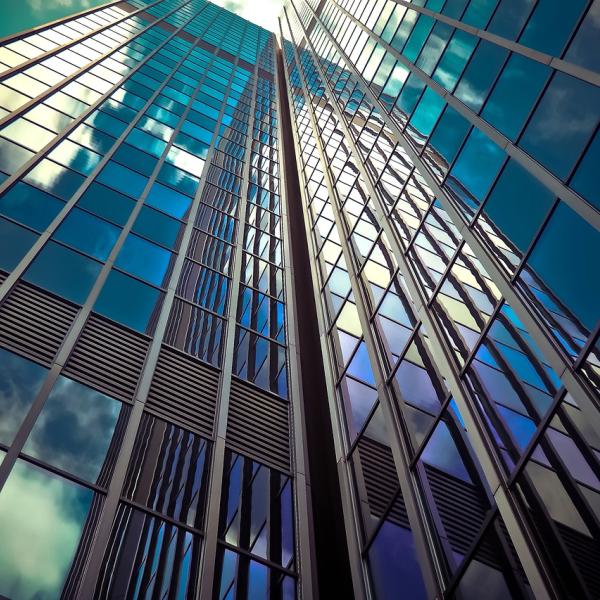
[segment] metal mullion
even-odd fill
[[[215,564],[214,558],[217,552],[221,506],[221,499],[223,492],[223,475],[225,463],[226,438],[233,370],[241,273],[245,218],[249,183],[250,155],[252,143],[251,127],[254,123],[258,80],[258,64],[255,64],[250,80],[252,87],[252,97],[248,119],[249,133],[245,133],[246,141],[244,152],[241,188],[243,192],[238,205],[238,230],[234,255],[232,259],[233,266],[230,290],[229,312],[226,321],[226,336],[223,344],[222,373],[215,413],[214,447],[212,454],[209,488],[206,511],[205,541],[203,545],[201,563],[199,571],[200,590],[198,596],[199,600],[211,600],[216,579]],[[225,106],[225,102],[222,108],[223,113]]]
[[[558,57],[535,50],[519,43],[497,35],[483,29],[474,27],[430,9],[416,5],[406,0],[390,0],[398,4],[420,13],[433,17],[436,21],[445,23],[457,29],[471,34],[476,37],[490,42],[535,61],[546,65],[554,69],[575,77],[596,86],[600,86],[600,75],[593,71],[576,65]],[[570,39],[578,27],[574,27]],[[568,48],[567,42],[564,48]],[[335,2],[339,7],[339,2]]]
[[[424,309],[419,285],[415,280],[409,265],[402,254],[393,232],[389,230],[388,237],[400,266],[405,269],[405,276],[414,304],[415,298],[421,301],[414,306],[430,335],[430,339],[435,351],[445,359],[439,363],[445,366],[446,378],[463,415],[473,444],[478,450],[477,455],[483,463],[483,471],[494,496],[504,508],[503,515],[506,521],[514,526],[513,533],[521,552],[522,562],[526,567],[533,589],[542,597],[557,597],[556,593],[552,586],[549,574],[545,573],[546,566],[540,562],[540,558],[531,542],[531,534],[524,526],[522,511],[507,494],[503,484],[504,478],[499,458],[491,448],[496,448],[488,433],[481,415],[471,405],[462,383],[453,369],[452,349],[445,344],[443,333],[428,311]],[[355,76],[365,85],[367,95],[373,94],[353,67]],[[404,148],[417,166],[421,163],[411,156],[410,148]],[[377,204],[378,200],[373,190],[373,199]],[[384,222],[384,227],[390,230],[389,223]],[[398,134],[398,140],[404,140],[403,136]],[[378,106],[376,101],[373,105]]]
[[[408,454],[409,442],[404,437],[400,423],[392,407],[392,402],[385,384],[385,378],[378,354],[377,347],[365,308],[365,299],[353,265],[352,258],[347,244],[343,243],[342,248],[346,261],[351,285],[354,295],[365,342],[376,382],[379,400],[393,432],[392,452],[416,547],[417,556],[419,556],[426,588],[431,596],[435,596],[440,590],[441,578],[440,566],[430,552],[431,533],[425,523],[421,518],[423,509],[414,478],[408,467]],[[329,169],[324,174],[338,230],[345,231],[343,220],[337,205],[337,199]],[[323,162],[327,155],[321,137],[317,135],[317,143]],[[307,104],[312,117],[314,132],[319,131],[311,104]],[[325,89],[327,84],[323,77],[321,68],[316,66]],[[307,39],[311,54],[314,53],[311,42]],[[337,114],[338,128],[342,119]],[[291,5],[298,17],[297,7]],[[332,103],[332,111],[337,107]],[[372,196],[372,190],[367,190]]]
[[[384,40],[377,38],[378,42],[383,47],[422,81],[444,99],[453,108],[480,131],[484,133],[505,152],[507,156],[514,159],[532,175],[559,197],[584,219],[596,228],[600,230],[600,212],[560,180],[556,175],[552,173],[530,156],[503,134],[464,104],[451,93],[433,79]],[[345,51],[334,42],[347,64],[351,64]],[[383,119],[387,120],[387,111],[382,109],[378,101],[373,104],[383,111]],[[358,81],[364,81],[363,85],[372,93],[369,86],[360,76]],[[365,26],[350,15],[363,30]],[[600,75],[597,75],[598,81],[595,85],[600,86]],[[393,131],[401,132],[400,128],[394,126]],[[322,22],[317,18],[322,27]],[[401,135],[399,139],[405,137]]]
[[[71,48],[75,45],[109,29],[135,16],[149,8],[163,2],[163,0],[156,0],[143,9],[139,9],[122,17],[111,23],[101,26],[97,29],[87,33],[78,38],[65,43],[28,60],[6,71],[0,72],[0,82],[11,76],[40,62],[55,55],[60,52]],[[106,6],[95,7],[94,11],[103,10]],[[0,46],[4,46],[4,42],[0,41]],[[60,24],[66,23],[64,19]],[[66,18],[71,20],[71,16]]]
[[[577,399],[581,401],[582,408],[600,430],[600,419],[596,402],[592,395],[574,372],[570,364],[563,356],[555,341],[525,304],[518,293],[506,278],[503,271],[496,264],[495,260],[473,232],[468,227],[461,214],[447,197],[440,185],[431,174],[411,145],[405,139],[383,108],[370,88],[356,71],[354,67],[350,65],[356,77],[362,82],[366,92],[375,106],[379,107],[381,115],[387,126],[400,142],[404,142],[403,147],[425,180],[442,204],[449,217],[457,226],[459,231],[480,260],[482,264],[509,304],[517,313],[545,355],[549,359],[549,363]]]
[[[42,93],[31,99],[19,108],[0,119],[0,130],[17,119],[34,106],[41,104],[44,100],[63,88],[70,83],[89,71],[104,60],[119,51],[133,41],[137,39],[162,21],[169,17],[183,6],[192,2],[194,0],[185,0],[183,4],[174,9],[159,19],[150,24],[128,39],[111,50],[101,55],[87,64],[66,77],[56,84],[50,87]],[[165,41],[172,39],[190,22],[198,15],[194,15],[191,19],[165,39]]]

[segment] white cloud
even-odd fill
[[[278,28],[277,19],[282,10],[283,0],[210,0],[213,2],[237,14],[242,17],[267,29],[275,32]],[[28,0],[31,1],[40,1],[38,0]],[[65,2],[70,0],[61,0]]]

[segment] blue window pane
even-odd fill
[[[490,96],[481,115],[502,133],[512,140],[516,139],[542,88],[551,70],[547,66],[514,53],[507,63]]]
[[[63,202],[48,194],[20,181],[0,198],[0,213],[9,217],[12,219],[39,231],[44,231],[64,206]]]
[[[411,74],[404,86],[402,91],[399,96],[396,105],[393,110],[394,113],[398,112],[401,114],[397,117],[403,122],[405,117],[411,114],[420,98],[425,86],[424,82],[415,75]]]
[[[565,60],[595,71],[600,73],[600,0],[595,0],[578,30],[565,56]]]
[[[157,180],[170,186],[189,196],[194,196],[199,183],[199,179],[165,162],[158,175]]]
[[[461,20],[470,25],[477,28],[484,28],[488,22],[494,11],[499,0],[472,0],[470,3]]]
[[[471,34],[461,31],[456,31],[449,43],[433,75],[433,79],[438,82],[448,90],[452,91],[463,71],[477,43],[477,38]]]
[[[409,128],[414,128],[420,136],[426,137],[430,135],[432,130],[436,123],[438,118],[446,103],[445,100],[429,87],[424,93],[410,120]]]
[[[179,221],[163,214],[151,208],[144,206],[141,210],[138,217],[133,226],[132,230],[137,233],[167,247],[174,248],[178,241],[183,230],[183,224]]]
[[[151,154],[157,157],[160,157],[167,145],[163,140],[160,140],[153,136],[136,128],[134,128],[127,137],[126,140],[129,144],[142,148]]]
[[[25,176],[24,180],[65,200],[69,200],[81,185],[85,178],[78,174],[47,159],[44,159]]]
[[[424,462],[465,481],[471,482],[470,477],[465,467],[449,429],[445,422],[440,421],[436,427],[422,453],[421,457]]]
[[[597,322],[600,314],[600,305],[598,301],[600,294],[600,278],[596,277],[598,256],[600,256],[600,236],[596,230],[562,202],[553,215],[529,258],[528,263],[542,280],[566,307],[573,312],[588,329],[593,329]]]
[[[106,260],[120,233],[120,229],[79,209],[73,208],[52,237],[63,242],[102,261]]]
[[[33,245],[38,236],[34,233],[16,224],[1,218],[0,219],[0,240],[3,240],[0,244],[0,269],[7,271],[12,271],[27,252]]]
[[[535,0],[502,0],[499,5],[487,29],[492,33],[513,41],[520,32],[528,17]]]
[[[468,132],[470,125],[466,119],[457,112],[454,108],[447,106],[434,131],[429,141],[429,147],[434,150],[436,154],[444,160],[447,166],[452,163],[460,147]]]
[[[105,284],[94,306],[95,311],[126,326],[143,333],[152,333],[160,308],[159,304],[162,294],[156,289],[140,282],[120,272],[113,270],[109,275]]]
[[[23,450],[27,454],[69,473],[93,483],[97,481],[105,461],[122,407],[121,403],[82,384],[73,381],[65,377],[60,377],[54,386],[28,438]]]
[[[588,0],[570,0],[566,3],[562,0],[539,0],[521,36],[519,42],[540,51],[559,57],[563,48],[585,5]]]
[[[498,73],[508,55],[508,51],[494,44],[481,40],[455,91],[455,95],[474,111],[479,112]]]
[[[159,286],[166,282],[169,267],[173,257],[172,253],[137,236],[130,234],[125,241],[121,250],[115,262],[116,266],[138,277]]]
[[[47,369],[35,363],[3,349],[0,349],[0,413],[2,417],[0,421],[0,442],[8,446],[12,443],[16,434],[36,397],[47,374]]]
[[[495,185],[484,207],[485,214],[500,230],[521,252],[525,252],[545,217],[554,199],[552,193],[515,161],[510,159]]]
[[[156,164],[157,160],[156,158],[123,142],[118,148],[112,157],[115,161],[132,168],[140,173],[149,177],[152,173]]]
[[[568,176],[584,147],[594,132],[600,116],[600,89],[575,78],[562,73],[556,73],[536,110],[521,139],[520,146],[550,170],[563,179]]]
[[[585,154],[581,162],[576,171],[570,184],[572,188],[580,194],[598,209],[600,210],[600,133],[596,133],[595,138],[587,149]]]
[[[179,193],[172,189],[157,183],[155,183],[151,189],[146,199],[146,204],[159,209],[177,218],[182,219],[186,217],[191,206],[191,198]]]
[[[478,129],[474,129],[469,136],[456,161],[449,175],[448,184],[458,197],[468,207],[476,208],[486,195],[501,166],[505,156],[504,151]]]
[[[365,343],[361,342],[348,368],[347,373],[372,385],[375,385],[375,381],[371,367],[370,361]]]
[[[77,550],[94,494],[91,490],[50,473],[19,459],[14,466],[0,494],[0,527],[3,533],[3,543],[0,552],[0,594],[4,597],[26,599],[59,598]],[[22,549],[23,542],[27,544],[25,561]]]
[[[83,304],[101,268],[99,263],[51,241],[43,248],[26,272],[24,278],[30,282],[46,289],[78,304]]]
[[[87,189],[78,201],[77,205],[85,209],[118,225],[123,226],[126,222],[135,205],[135,201],[128,197],[116,191],[95,182],[93,182]]]
[[[147,178],[121,165],[111,161],[106,165],[97,178],[98,181],[134,198],[139,197],[143,191],[147,182]]]

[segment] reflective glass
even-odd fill
[[[49,240],[24,274],[24,279],[59,295],[78,304],[83,304],[101,268],[99,263]]]
[[[126,222],[135,205],[135,201],[128,197],[112,189],[95,182],[93,182],[86,190],[78,201],[78,206],[83,208],[118,225],[123,226]]]
[[[23,452],[71,474],[94,483],[97,481],[105,461],[122,407],[121,403],[99,392],[65,377],[60,377],[55,384],[39,415],[23,449]]]
[[[84,181],[84,177],[45,158],[37,165],[22,179],[65,200],[69,200]]]
[[[150,190],[145,202],[149,205],[159,209],[168,214],[181,219],[186,217],[191,206],[191,198],[156,182]]]
[[[160,307],[158,303],[162,296],[158,290],[112,269],[94,306],[94,310],[99,313],[140,332],[152,332]]]
[[[12,219],[39,231],[44,231],[64,206],[64,203],[52,196],[40,190],[22,182],[19,182],[7,191],[0,199],[0,213],[4,214]]]
[[[0,245],[0,269],[7,271],[12,271],[23,257],[27,253],[34,243],[38,236],[32,232],[3,218],[0,218],[0,238],[2,242]]]
[[[600,73],[600,0],[594,0],[586,16],[583,21],[579,26],[574,38],[565,56],[565,60],[595,71]]]
[[[3,542],[0,546],[0,595],[13,600],[44,599],[60,598],[71,564],[74,560],[93,497],[92,491],[20,460],[14,466],[0,494],[0,529],[3,533]]]
[[[156,285],[160,286],[166,283],[166,279],[169,267],[173,257],[171,253],[164,249],[137,236],[130,234],[126,239],[115,262],[116,266],[138,277]]]
[[[29,410],[47,374],[48,370],[40,365],[0,348],[0,442],[8,446],[11,444],[22,422]]]
[[[141,210],[138,217],[133,226],[133,231],[167,247],[174,248],[182,232],[183,224],[179,221],[163,214],[151,208],[144,206]]]
[[[97,177],[98,181],[121,192],[134,198],[138,198],[142,193],[147,182],[147,178],[115,162],[109,161]]]
[[[118,237],[120,229],[77,208],[73,208],[61,224],[53,236],[53,238],[63,242],[102,261],[106,260]]]
[[[570,186],[598,209],[600,211],[600,168],[597,167],[600,165],[600,132],[597,132],[594,139],[587,149],[571,181]]]

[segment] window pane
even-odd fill
[[[59,598],[77,549],[93,496],[92,491],[20,460],[15,465],[5,485],[0,493],[0,528],[4,542],[0,547],[0,594],[8,598]]]
[[[64,203],[56,198],[20,181],[0,198],[0,212],[14,220],[39,231],[44,231],[58,213],[63,208]]]
[[[29,281],[78,304],[83,304],[101,268],[99,263],[56,243],[49,241],[34,260],[32,264],[26,272],[24,278]]]
[[[160,184],[156,183],[151,189],[147,197],[145,203],[159,209],[175,217],[182,219],[186,217],[191,205],[191,199],[188,197]]]
[[[0,217],[0,239],[2,242],[0,245],[0,269],[7,271],[12,271],[33,245],[38,236],[32,232],[26,229],[4,219]]]
[[[82,384],[73,381],[65,377],[60,377],[49,395],[22,451],[53,466],[93,483],[97,481],[104,464],[122,408],[121,403]],[[111,469],[114,464],[104,468]],[[112,453],[113,461],[116,455]]]
[[[89,187],[80,198],[77,205],[83,208],[118,225],[123,226],[126,222],[135,204],[132,199],[109,188],[94,182]]]
[[[3,349],[0,350],[0,442],[7,445],[11,444],[22,422],[29,410],[46,376],[48,370],[42,366]]]
[[[166,283],[167,278],[170,265],[173,261],[174,255],[168,251],[137,236],[130,234],[126,239],[120,252],[115,262],[116,266],[132,274],[153,284],[160,286]]]
[[[154,329],[160,306],[159,301],[163,295],[158,290],[142,283],[117,271],[113,270],[109,275],[105,284],[94,306],[95,311],[140,332],[150,332]]]
[[[167,247],[174,248],[177,244],[183,229],[183,224],[179,221],[165,215],[151,208],[144,206],[132,228],[133,231]]]

